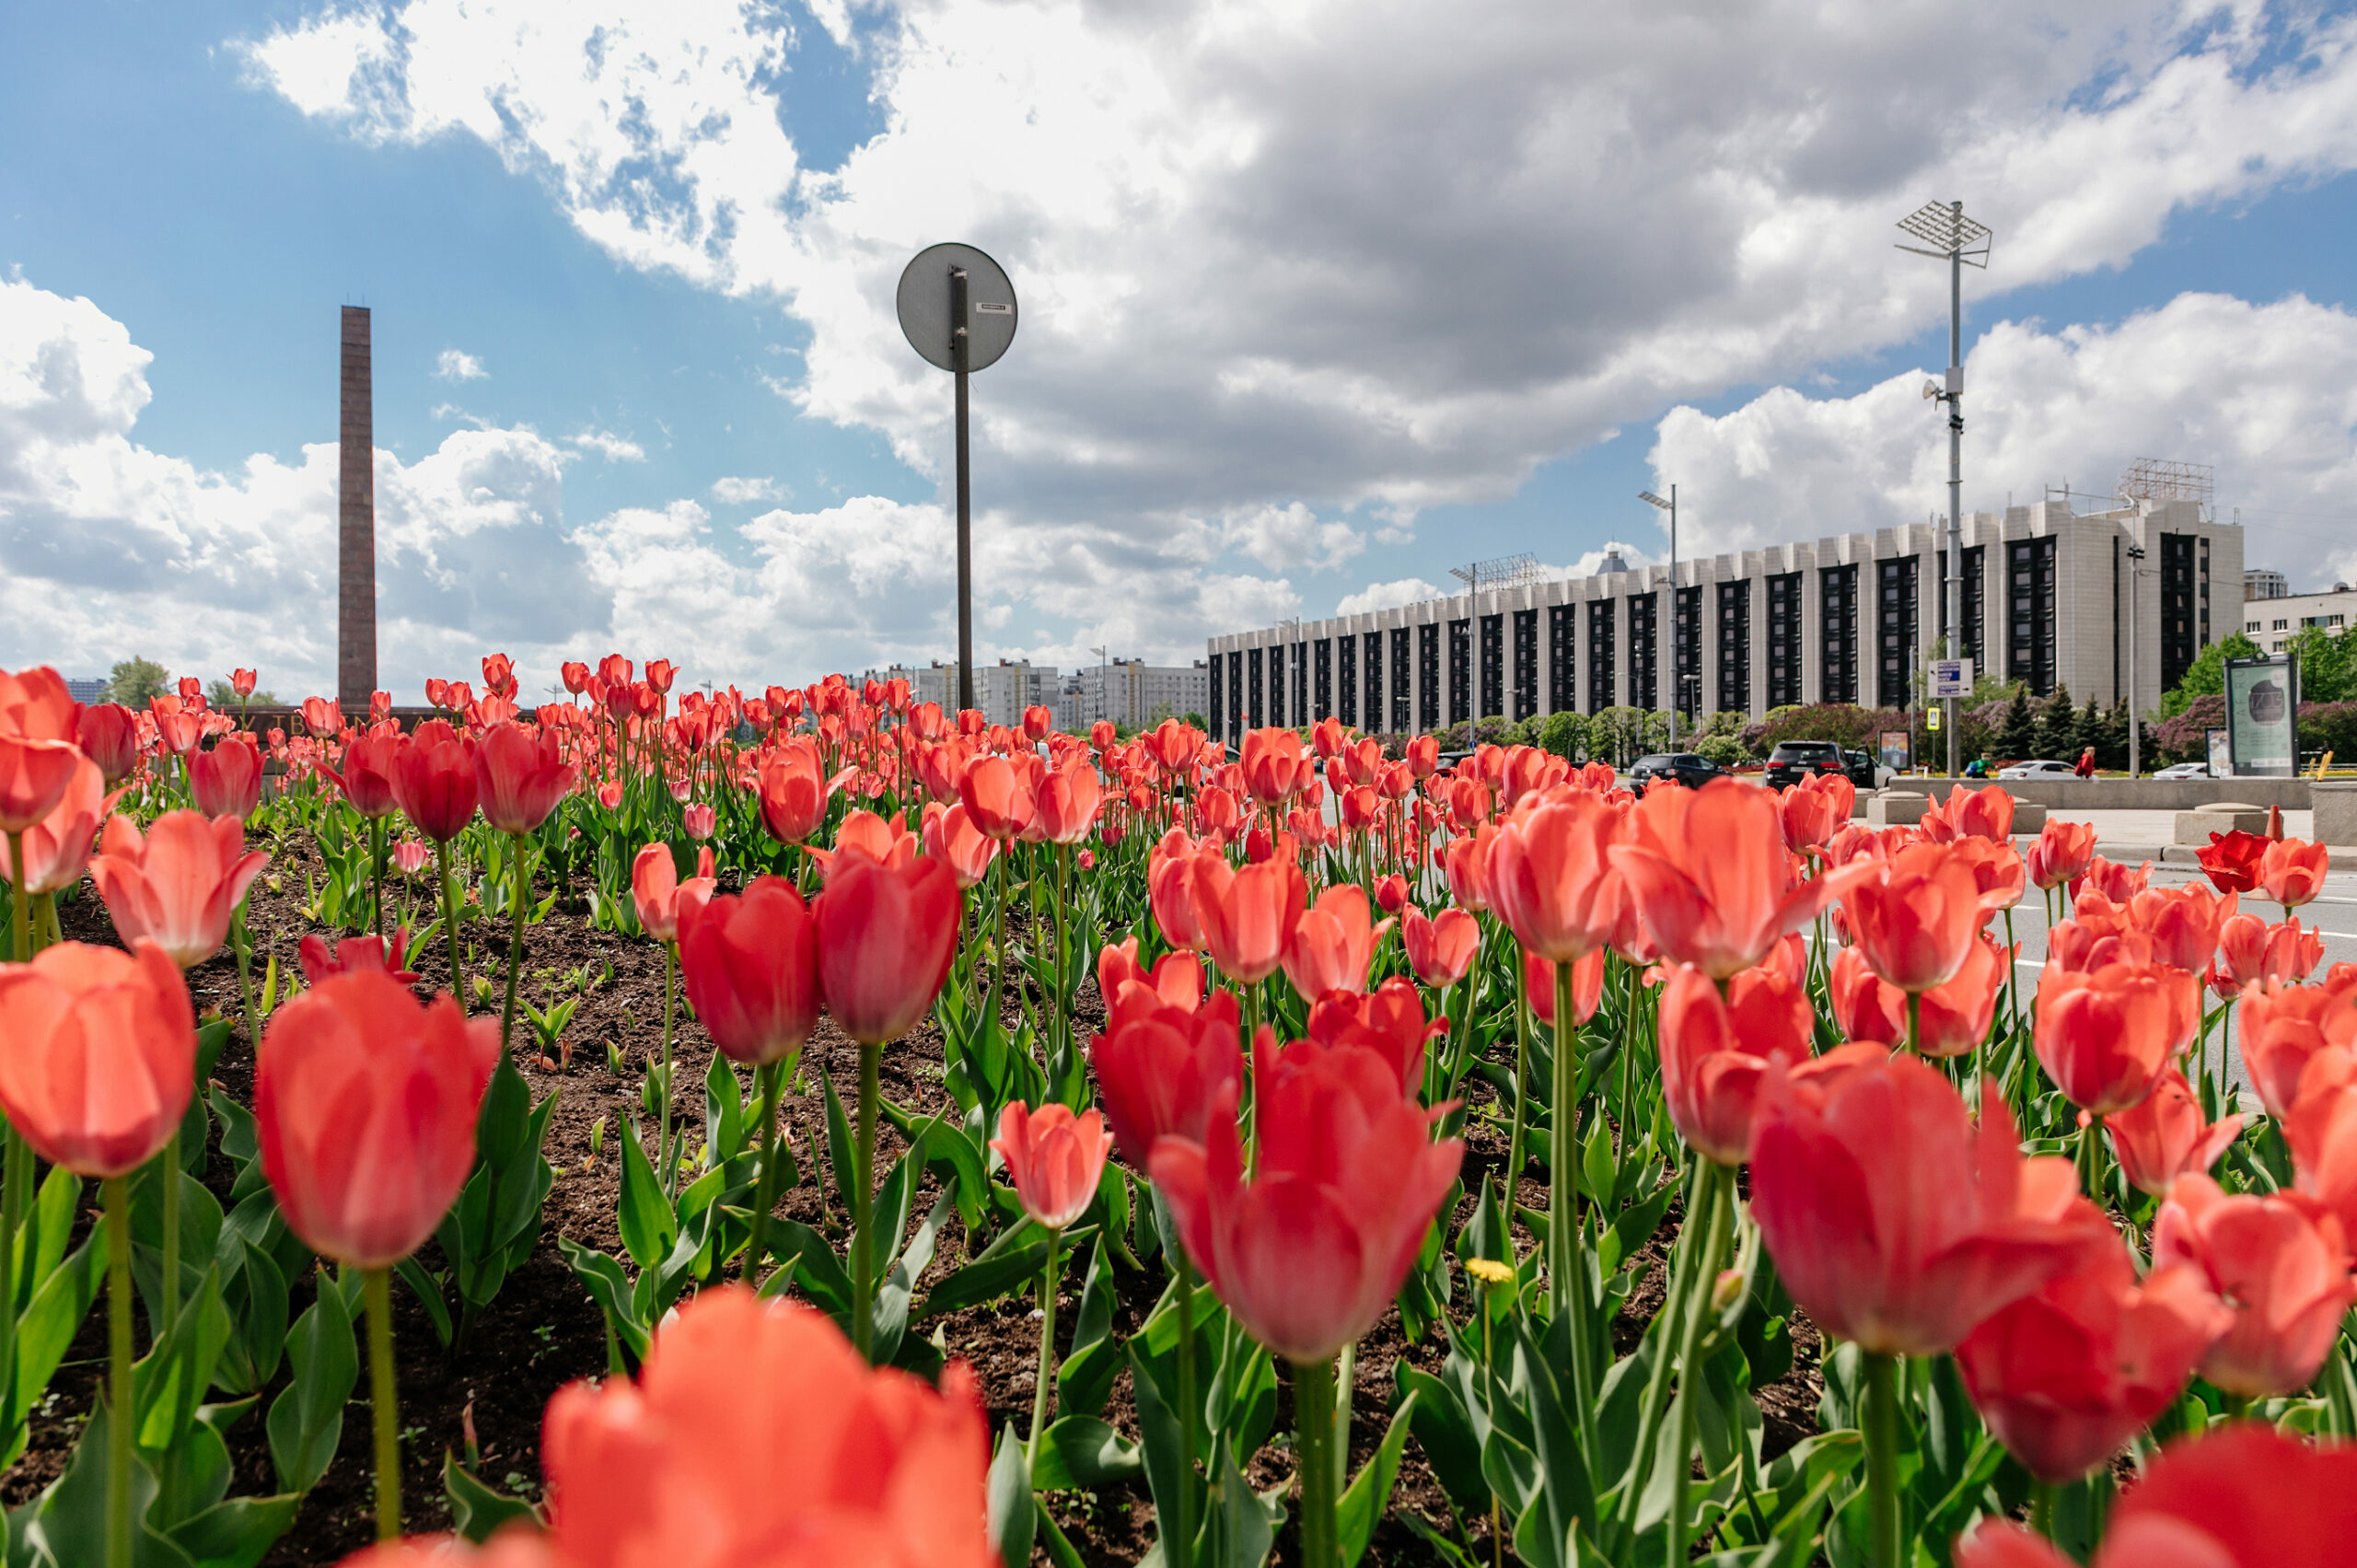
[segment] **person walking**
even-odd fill
[[[2095,754],[2091,746],[2084,749],[2073,769],[2074,774],[2080,779],[2090,779],[2095,775],[2096,769]]]

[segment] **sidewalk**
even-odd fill
[[[2085,821],[2096,827],[2098,851],[2114,862],[2153,861],[2194,864],[2197,847],[2173,844],[2176,812],[2168,810],[2115,809],[2082,810],[2057,808],[2049,812],[2049,820]],[[2285,836],[2305,839],[2312,830],[2313,813],[2307,810],[2286,810],[2282,815]],[[2330,846],[2331,856],[2336,866],[2357,867],[2357,846]]]

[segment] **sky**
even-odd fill
[[[89,2],[0,13],[0,663],[95,675],[133,654],[207,677],[250,666],[283,697],[333,687],[337,308],[372,310],[381,681],[401,700],[501,649],[543,691],[564,658],[670,656],[695,684],[795,682],[954,653],[950,383],[901,337],[892,296],[909,258],[942,239],[981,246],[1012,276],[1021,309],[1014,345],[972,382],[977,652],[1056,664],[1200,658],[1207,634],[1430,597],[1466,562],[1527,552],[1552,567],[1667,552],[1660,517],[1636,493],[1678,484],[1684,555],[1922,520],[1945,507],[1945,430],[1918,389],[1946,360],[1947,269],[1894,249],[1898,217],[1951,198],[1996,233],[1988,270],[1966,273],[1966,506],[2107,493],[2141,456],[2214,465],[2218,511],[2247,528],[2246,556],[2308,587],[2357,578],[2357,17],[2347,5],[1692,0],[851,0]]]

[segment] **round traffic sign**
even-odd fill
[[[908,340],[924,360],[944,370],[955,370],[952,310],[953,272],[961,269],[967,273],[968,371],[981,371],[1003,355],[1015,335],[1017,319],[1015,291],[1004,271],[982,250],[959,243],[940,243],[921,251],[905,268],[897,290],[898,319]]]

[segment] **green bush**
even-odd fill
[[[1738,734],[1724,733],[1706,734],[1697,742],[1694,750],[1705,760],[1725,768],[1735,768],[1752,759]]]

